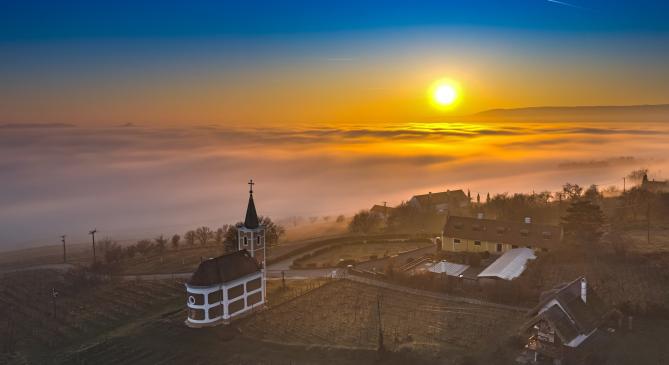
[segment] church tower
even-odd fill
[[[250,254],[262,267],[264,270],[265,264],[265,227],[260,224],[257,214],[253,198],[253,187],[254,183],[252,179],[248,183],[250,187],[248,204],[245,219],[243,225],[238,228],[238,250],[247,250]]]

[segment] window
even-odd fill
[[[481,241],[474,241],[474,245],[479,246],[481,246]]]
[[[214,319],[220,317],[222,314],[222,308],[221,304],[216,306],[209,309],[209,319]]]
[[[228,311],[229,315],[232,315],[237,312],[245,308],[245,302],[244,298],[239,299],[239,300],[232,302],[228,305]]]
[[[249,292],[257,289],[261,287],[261,280],[260,278],[256,278],[256,279],[250,281],[246,283],[246,288],[247,292]]]
[[[188,311],[188,317],[193,320],[204,320],[204,313],[205,313],[203,309],[197,309],[189,308]]]
[[[502,248],[503,248],[502,244],[498,243],[497,245],[496,243],[496,252],[502,252]]]
[[[247,306],[250,306],[260,302],[262,297],[261,296],[262,293],[260,292],[247,296]]]
[[[453,242],[457,244],[461,243],[461,240],[459,239],[453,239]]]
[[[521,235],[525,237],[529,236],[529,230],[525,229],[521,229],[520,231]]]
[[[203,294],[189,293],[188,302],[192,305],[203,305],[204,303],[204,296]]]
[[[243,245],[246,246],[248,245],[248,241],[247,237],[244,237],[243,240]]]
[[[218,290],[214,292],[208,294],[208,302],[209,304],[213,304],[221,301],[222,299],[222,291]]]
[[[542,236],[544,240],[548,240],[552,237],[552,233],[550,232],[542,232]]]
[[[241,284],[239,285],[238,285],[229,289],[228,290],[228,297],[229,299],[233,299],[243,295],[244,291],[244,286],[245,285]]]

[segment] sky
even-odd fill
[[[160,1],[26,1],[0,2],[0,190],[0,249],[50,243],[66,232],[75,236],[95,226],[115,237],[174,232],[202,224],[217,226],[242,218],[248,177],[257,181],[259,211],[277,217],[349,213],[382,201],[398,203],[416,193],[448,188],[469,188],[480,193],[556,189],[565,181],[618,185],[626,170],[648,166],[659,179],[663,174],[667,129],[663,124],[603,123],[586,127],[578,123],[467,123],[468,115],[491,109],[542,106],[669,104],[669,21],[669,3],[661,1],[552,1],[538,0],[480,1]],[[428,90],[437,79],[454,80],[460,92],[455,108],[435,108]]]

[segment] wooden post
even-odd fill
[[[384,350],[383,334],[381,318],[381,307],[380,300],[381,302],[380,296],[381,295],[377,296],[377,304],[378,326],[378,349],[376,349],[380,352],[383,352]]]

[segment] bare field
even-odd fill
[[[648,240],[648,234],[647,230],[637,229],[626,231],[626,233],[631,240],[630,251],[642,253],[665,252],[669,252],[669,229],[663,229],[655,228],[650,230],[650,243]]]

